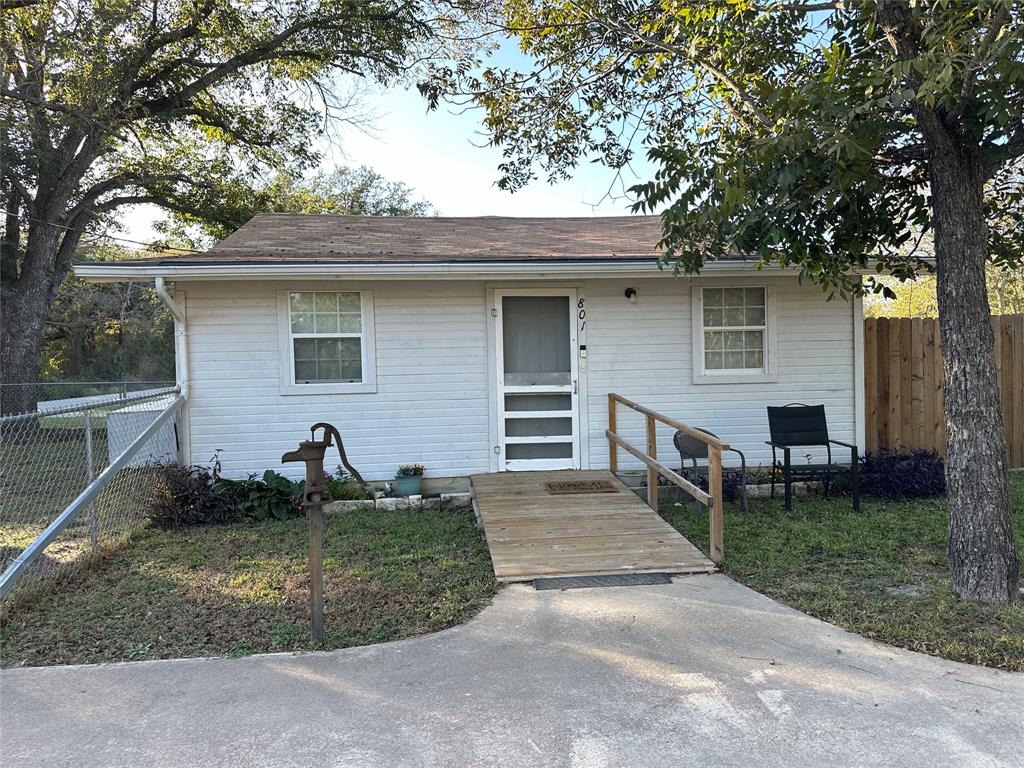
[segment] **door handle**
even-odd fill
[[[573,380],[573,394],[576,395],[578,394],[578,382],[577,380]]]

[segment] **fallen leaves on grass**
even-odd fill
[[[314,647],[309,638],[308,531],[305,520],[200,527],[174,531],[147,530],[128,546],[52,589],[6,606],[0,618],[0,659],[4,666],[17,666],[306,650],[368,644],[434,631],[465,621],[487,603],[496,588],[486,547],[470,515],[423,512],[383,513],[370,510],[325,518],[324,540],[326,637],[323,644]]]

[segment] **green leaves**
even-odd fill
[[[870,265],[908,278],[927,268],[909,235],[930,227],[928,156],[919,128],[923,113],[937,113],[988,159],[993,172],[1024,150],[1024,71],[1021,3],[1017,0],[922,3],[895,7],[897,20],[878,17],[880,6],[867,0],[844,4],[843,10],[801,10],[798,3],[780,4],[753,0],[675,1],[640,5],[622,0],[518,0],[506,5],[506,20],[537,63],[528,73],[492,69],[473,92],[487,112],[486,127],[505,154],[499,185],[514,190],[541,174],[554,181],[569,174],[581,159],[597,159],[615,168],[635,152],[645,152],[657,169],[653,178],[633,186],[634,210],[663,213],[665,263],[684,272],[698,271],[706,260],[727,253],[742,253],[765,264],[790,266],[839,295],[866,290],[857,273]],[[1019,201],[1019,185],[992,202],[1001,217],[1000,253],[1021,252],[1010,241],[1022,231],[1007,206]]]
[[[256,4],[238,0],[85,0],[51,0],[2,13],[0,39],[7,67],[0,102],[3,165],[0,186],[7,207],[61,227],[88,228],[101,216],[123,205],[145,202],[203,217],[212,200],[281,169],[297,175],[319,162],[318,139],[340,120],[358,118],[352,100],[337,91],[339,75],[353,75],[388,84],[409,69],[418,47],[432,40],[441,52],[448,43],[436,35],[457,11],[445,3],[414,0],[397,5],[389,0],[277,0]],[[50,261],[29,273],[49,272],[57,265],[54,251],[37,258]]]

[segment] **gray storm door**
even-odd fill
[[[495,291],[497,329],[496,338],[497,370],[498,470],[537,470],[580,468],[580,430],[579,426],[577,336],[575,317],[576,291],[572,289],[512,289]]]

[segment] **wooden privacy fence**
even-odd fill
[[[648,503],[656,512],[659,508],[658,497],[658,478],[659,474],[682,489],[709,508],[709,559],[716,564],[721,564],[724,553],[724,523],[722,503],[722,470],[721,451],[730,448],[728,444],[700,430],[670,418],[614,393],[608,393],[608,428],[605,433],[609,441],[609,469],[614,476],[618,472],[617,448],[621,447],[647,465],[647,491]],[[705,443],[708,447],[708,493],[691,483],[674,470],[657,460],[657,426],[659,422],[689,435]],[[646,416],[646,452],[634,447],[617,434],[617,404],[621,404]]]
[[[867,318],[865,322],[864,342],[866,449],[933,449],[945,453],[945,425],[943,395],[943,361],[937,320],[932,318]],[[1005,315],[992,317],[995,334],[995,358],[999,373],[999,385],[1010,464],[1014,467],[1024,466],[1024,315]]]

